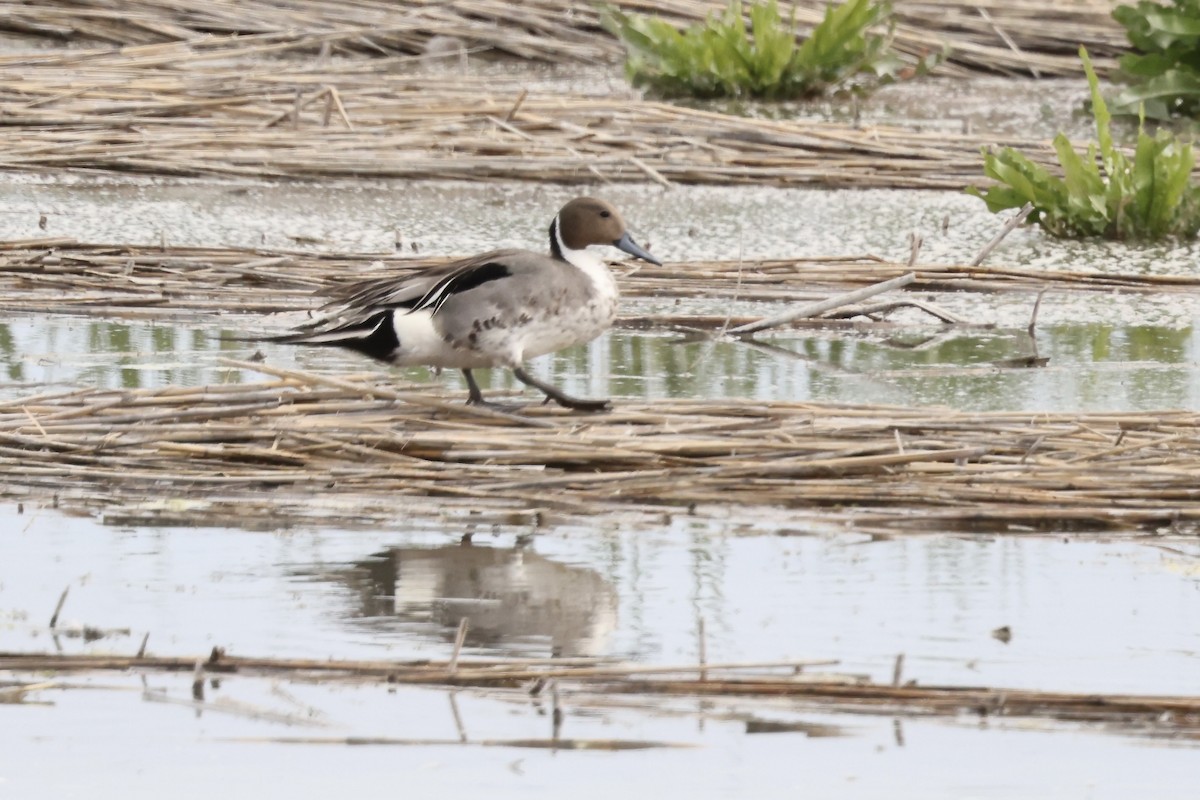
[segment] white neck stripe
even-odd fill
[[[561,224],[559,216],[555,216],[553,227],[553,232],[556,244],[560,253],[562,253],[565,259],[568,249],[563,240],[561,232]]]
[[[579,250],[570,248],[566,245],[562,237],[561,230],[561,224],[557,215],[554,222],[554,233],[557,246],[564,260],[573,265],[580,268],[585,268],[585,264],[590,265],[594,258],[585,248]]]

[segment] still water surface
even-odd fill
[[[1000,228],[1004,217],[988,213],[983,201],[963,193],[908,190],[841,190],[682,186],[667,191],[655,186],[630,185],[582,186],[449,182],[369,181],[278,184],[125,178],[111,179],[10,175],[0,182],[0,236],[16,240],[66,236],[84,242],[254,247],[376,253],[392,259],[409,255],[467,255],[501,247],[546,248],[549,221],[564,202],[583,193],[600,195],[621,209],[638,240],[667,262],[707,259],[791,258],[872,254],[900,262],[908,261],[910,233],[922,235],[921,263],[968,263]],[[1143,245],[1115,242],[1087,243],[1053,240],[1033,228],[1013,231],[993,254],[988,264],[1165,274],[1193,273],[1200,258],[1200,244],[1192,242]]]
[[[294,711],[294,700],[320,710],[327,728],[288,728],[143,700],[137,680],[104,679],[115,689],[62,692],[54,708],[17,706],[6,710],[0,733],[0,794],[7,798],[168,798],[209,800],[214,796],[284,796],[301,800],[379,796],[466,797],[485,792],[492,797],[608,799],[632,786],[638,797],[746,798],[847,797],[877,800],[944,798],[1084,798],[1118,800],[1138,796],[1173,799],[1194,797],[1195,749],[1088,732],[1051,730],[1039,725],[1014,726],[855,717],[849,720],[818,714],[800,715],[810,725],[844,726],[848,735],[811,738],[801,734],[746,735],[744,721],[719,721],[711,710],[682,717],[638,711],[567,709],[564,733],[583,738],[646,738],[692,746],[621,753],[548,751],[471,745],[480,740],[548,735],[549,717],[527,703],[505,702],[461,692],[454,698],[469,744],[462,745],[446,693],[370,686],[333,689],[303,685],[286,685],[287,701],[265,682],[235,678],[209,694]],[[442,739],[446,744],[417,747],[271,744],[263,736],[310,736],[383,735]],[[190,696],[190,677],[156,677],[149,686],[177,698]],[[785,719],[789,715],[768,710],[763,716]]]
[[[734,519],[702,522],[678,516],[640,529],[609,524],[559,527],[518,542],[528,528],[447,528],[405,518],[400,508],[389,530],[253,532],[221,529],[120,528],[38,511],[19,516],[7,509],[0,558],[6,566],[0,601],[5,620],[0,649],[51,648],[44,626],[64,586],[72,586],[64,620],[104,628],[131,628],[133,641],[63,642],[65,650],[128,651],[149,631],[152,651],[166,654],[207,652],[215,644],[240,654],[312,657],[447,657],[460,617],[473,619],[467,652],[543,657],[555,654],[610,656],[663,664],[694,663],[698,656],[698,619],[705,618],[708,659],[715,662],[837,657],[843,670],[887,681],[897,654],[906,653],[906,674],[923,682],[1092,691],[1183,693],[1193,692],[1200,640],[1200,548],[1176,542],[1165,549],[1142,543],[970,536],[909,537],[879,542],[855,533],[816,536],[781,519],[753,528]],[[991,635],[1006,624],[1014,634],[1006,644]],[[475,533],[471,546],[451,537]]]
[[[665,663],[694,663],[698,653],[697,620],[705,619],[708,656],[714,662],[835,656],[838,670],[887,680],[897,653],[906,654],[905,677],[929,684],[1005,685],[1084,691],[1195,693],[1200,644],[1200,548],[1072,540],[935,536],[876,541],[858,535],[807,536],[803,530],[749,531],[736,521],[695,523],[684,518],[637,531],[607,524],[550,530],[518,544],[519,529],[484,529],[465,547],[449,531],[398,518],[391,530],[252,532],[222,529],[119,528],[36,510],[0,517],[0,649],[131,653],[148,631],[150,653],[203,653],[215,645],[243,655],[357,658],[447,657],[460,615],[474,620],[464,656],[594,654]],[[291,724],[163,703],[134,677],[107,674],[81,680],[91,689],[38,693],[49,705],[6,706],[0,736],[0,797],[104,797],[209,796],[221,786],[288,787],[288,796],[316,799],[333,790],[370,796],[398,779],[416,792],[461,792],[484,785],[501,795],[606,797],[619,784],[651,793],[685,791],[697,797],[788,797],[803,789],[827,797],[1124,797],[1136,787],[1157,797],[1190,797],[1196,752],[1187,745],[1036,722],[922,721],[816,713],[795,705],[632,700],[632,708],[596,708],[584,698],[564,697],[566,737],[647,740],[692,745],[686,749],[619,753],[558,753],[457,743],[549,736],[548,709],[527,698],[458,692],[454,703],[444,691],[302,684],[230,676],[208,690],[210,702],[237,701],[309,720]],[[128,627],[131,635],[92,641],[50,636],[45,625],[64,586],[72,587],[60,626]],[[270,737],[375,736],[443,741],[417,747],[271,744]],[[829,737],[747,734],[748,717],[829,727]],[[190,698],[190,676],[149,676],[146,686],[180,703]],[[71,771],[50,766],[64,752],[71,753]],[[1013,632],[1007,644],[991,635],[1002,624]]]
[[[472,617],[467,655],[595,654],[659,663],[695,662],[703,618],[710,661],[837,657],[839,670],[889,680],[896,654],[905,653],[905,676],[923,682],[1068,690],[1198,694],[1200,551],[1194,544],[936,535],[876,542],[852,530],[818,534],[784,515],[756,521],[675,518],[635,526],[614,518],[542,530],[464,527],[396,514],[395,525],[365,531],[311,527],[275,531],[107,526],[29,504],[0,508],[0,650],[133,651],[147,632],[150,652],[191,655],[219,645],[246,656],[445,658],[459,617]],[[791,706],[753,712],[836,726],[843,736],[747,735],[743,724],[695,706],[597,710],[568,698],[566,736],[655,739],[698,746],[632,753],[555,753],[448,745],[384,748],[235,743],[231,739],[306,734],[294,726],[144,701],[137,678],[102,675],[84,680],[92,689],[38,695],[51,703],[0,706],[0,797],[207,797],[235,786],[267,796],[282,786],[290,797],[369,796],[400,786],[425,796],[487,792],[497,797],[604,796],[636,784],[648,797],[685,792],[696,797],[996,797],[1192,797],[1196,754],[1187,744],[1019,722],[904,721],[899,738],[891,719],[811,714]],[[677,344],[670,336],[617,331],[587,346],[539,360],[535,368],[576,394],[633,398],[726,397],[939,406],[968,410],[1138,410],[1200,407],[1194,301],[1187,297],[1046,296],[1036,342],[1047,369],[1002,369],[993,362],[1029,354],[1029,297],[945,296],[938,302],[997,328],[932,337],[928,328],[885,335],[790,333],[772,338],[773,350],[726,342]],[[439,185],[232,186],[183,182],[51,180],[31,177],[0,184],[0,236],[70,235],[85,241],[360,249],[453,254],[509,245],[540,247],[548,216],[576,188]],[[997,228],[976,199],[931,193],[615,188],[605,190],[666,259],[864,254],[904,258],[910,230],[923,234],[928,261],[966,261]],[[140,387],[258,380],[215,363],[218,356],[249,357],[255,348],[220,342],[223,333],[284,327],[268,319],[131,322],[50,316],[0,319],[0,393],[9,398],[60,386]],[[458,738],[445,692],[286,685],[286,691],[332,723],[318,735]],[[1009,238],[994,258],[1001,263],[1168,273],[1195,270],[1196,247],[1063,246],[1024,230]],[[548,735],[545,708],[463,692],[458,699],[470,740]],[[324,372],[383,369],[339,354],[263,347],[269,363]],[[66,624],[130,628],[130,636],[91,641],[49,636],[45,623],[67,585]],[[289,708],[270,682],[237,678],[212,693]],[[156,676],[148,684],[187,699],[190,679]],[[506,374],[481,375],[485,389],[517,389]],[[457,375],[435,378],[456,398],[463,391]],[[394,370],[397,380],[432,379],[422,370]],[[1002,625],[1013,631],[1007,644],[991,635]]]
[[[1033,354],[1034,342],[1019,328],[957,332],[935,336],[929,329],[881,335],[790,332],[770,338],[770,347],[758,348],[734,341],[685,342],[672,335],[617,330],[588,345],[532,361],[533,370],[576,394],[652,400],[656,398],[739,398],[952,407],[964,410],[1082,411],[1200,408],[1200,338],[1193,326],[1082,323],[1045,326],[1037,332],[1036,352],[1050,361],[1039,369],[1005,367],[1005,360]],[[263,375],[217,364],[220,355],[244,360],[260,350],[272,365],[329,373],[379,371],[401,381],[434,381],[455,398],[466,391],[456,372],[435,376],[423,368],[389,369],[352,354],[223,341],[243,332],[237,328],[155,322],[124,322],[55,316],[15,318],[0,324],[0,394],[9,397],[31,394],[48,385],[130,388],[258,381]],[[522,387],[504,370],[484,370],[478,374],[484,390],[520,392]],[[255,331],[271,329],[257,319]]]

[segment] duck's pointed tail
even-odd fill
[[[350,342],[366,339],[371,337],[376,330],[375,326],[367,326],[359,324],[324,330],[301,331],[278,335],[259,337],[248,340],[272,343],[299,345],[322,345],[345,346]]]
[[[319,321],[286,334],[260,337],[227,337],[227,340],[285,344],[292,345],[337,346],[353,350],[382,361],[391,361],[400,344],[392,320],[392,311],[386,310],[363,319],[343,324],[329,324],[325,321]]]

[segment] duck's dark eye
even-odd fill
[[[599,215],[603,218],[607,218],[611,217],[611,212],[607,210],[602,210]]]

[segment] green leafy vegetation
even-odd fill
[[[1086,155],[1079,154],[1061,132],[1053,142],[1064,176],[1059,178],[1011,148],[985,153],[985,174],[999,183],[985,193],[974,187],[967,190],[985,200],[992,213],[1033,203],[1034,209],[1029,218],[1055,237],[1103,237],[1113,239],[1157,239],[1169,236],[1194,237],[1200,228],[1200,188],[1190,183],[1194,157],[1192,145],[1161,129],[1153,138],[1144,131],[1144,120],[1140,121],[1135,150],[1132,159],[1114,146],[1110,128],[1110,115],[1099,90],[1098,80],[1084,47],[1079,50],[1091,89],[1098,144],[1089,144]]]
[[[882,35],[869,33],[871,28],[892,19],[888,1],[854,0],[827,7],[825,16],[808,39],[797,45],[795,33],[795,9],[787,19],[780,15],[776,0],[749,3],[747,28],[741,0],[732,0],[723,12],[681,31],[668,22],[651,17],[623,13],[610,6],[602,14],[602,24],[627,46],[626,71],[632,83],[669,97],[750,97],[777,100],[815,95],[843,85],[864,72],[884,75],[891,64],[887,55],[891,39],[891,27]]]
[[[1141,0],[1135,5],[1121,5],[1113,11],[1114,18],[1125,27],[1132,46],[1139,52],[1126,54],[1120,59],[1121,73],[1131,84],[1113,99],[1113,112],[1120,114],[1143,113],[1150,118],[1165,119],[1175,115],[1194,117],[1200,116],[1200,0],[1174,0],[1170,6],[1147,0]]]

